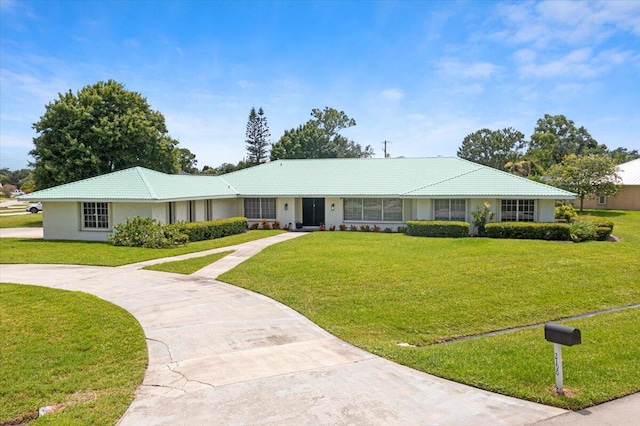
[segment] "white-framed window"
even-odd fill
[[[82,229],[101,230],[107,230],[110,228],[109,213],[109,204],[105,202],[82,202]]]
[[[434,220],[457,221],[466,221],[466,200],[462,199],[435,199],[434,208]]]
[[[605,195],[601,196],[598,196],[598,205],[606,205],[607,203],[607,196]]]
[[[343,201],[344,221],[358,221],[381,222],[402,222],[403,213],[402,208],[403,204],[402,199],[396,198],[345,198]]]
[[[533,222],[535,219],[535,200],[501,200],[501,221],[522,221]]]
[[[244,198],[244,214],[247,219],[276,219],[276,198]]]

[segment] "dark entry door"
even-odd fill
[[[303,226],[318,226],[325,223],[325,198],[303,198]]]

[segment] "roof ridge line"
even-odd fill
[[[146,187],[150,194],[152,199],[158,200],[159,199],[146,177],[142,172],[142,170],[149,170],[136,165],[136,170],[143,181]],[[166,175],[166,173],[158,172],[156,172],[162,174]]]
[[[478,170],[482,169],[482,167],[477,167],[475,168],[458,174],[453,176],[448,177],[444,179],[439,180],[439,181],[428,184],[421,187],[415,188],[400,195],[407,195],[413,192],[415,192],[428,187],[434,186],[447,181],[469,174]]]
[[[214,176],[216,177],[227,185],[227,187],[233,191],[236,195],[240,195],[240,192],[232,185],[225,179],[222,177],[225,175],[220,175],[222,176]]]

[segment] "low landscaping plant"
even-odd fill
[[[482,208],[478,207],[472,214],[473,218],[473,224],[476,228],[479,236],[485,236],[485,227],[488,222],[494,217],[494,213],[491,209],[489,203],[485,201]]]
[[[593,240],[596,238],[597,227],[594,223],[587,221],[579,220],[575,220],[570,224],[569,229],[570,239],[574,242],[580,242],[584,241]]]
[[[487,237],[494,238],[525,239],[552,240],[565,241],[570,239],[570,233],[569,229],[570,225],[565,223],[547,223],[525,222],[492,222],[485,225],[485,233]]]
[[[604,218],[595,216],[581,215],[574,220],[577,221],[586,222],[592,224],[596,227],[595,235],[592,239],[603,241],[607,240],[613,231],[614,224],[611,220]]]
[[[452,221],[407,221],[407,234],[412,236],[431,237],[450,237],[454,238],[467,237],[469,236],[470,225],[468,222]]]
[[[566,220],[564,221],[569,222],[577,216],[577,213],[572,205],[562,205],[555,208],[555,219],[560,220]]]
[[[179,232],[187,235],[190,242],[203,241],[233,235],[240,234],[246,232],[247,226],[247,219],[243,217],[233,217],[235,218],[220,219],[211,221],[184,223],[169,225],[170,228],[174,228]]]
[[[114,225],[114,234],[108,237],[109,242],[115,246],[154,248],[166,248],[184,246],[190,238],[177,227],[163,225],[154,219],[137,216],[132,218],[128,218],[125,222]]]

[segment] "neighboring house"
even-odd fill
[[[488,200],[495,213],[495,220],[554,222],[555,199],[574,200],[575,194],[455,157],[429,158],[280,160],[220,176],[198,176],[170,175],[137,167],[39,191],[19,198],[26,201],[41,200],[46,213],[43,217],[44,239],[106,240],[114,225],[134,216],[150,217],[164,223],[201,221],[245,215],[250,222],[279,221],[283,225],[311,227],[367,224],[395,230],[410,220],[459,220],[471,222],[473,211]]]
[[[591,209],[635,210],[640,210],[640,159],[636,159],[619,165],[619,175],[621,178],[621,185],[617,196],[598,196],[594,199],[584,199],[584,208]]]

